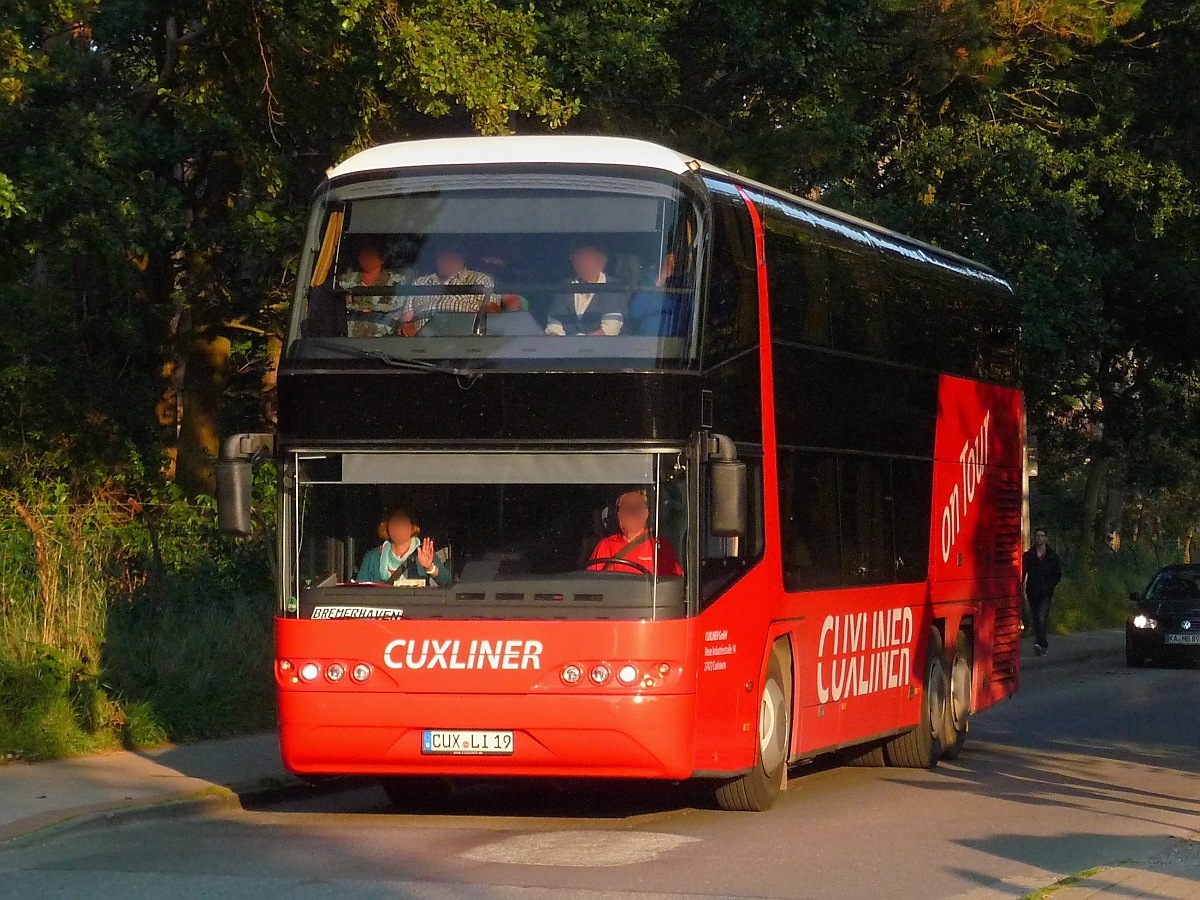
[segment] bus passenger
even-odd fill
[[[402,578],[427,578],[439,587],[447,587],[451,581],[450,564],[436,560],[432,538],[419,539],[420,529],[403,506],[392,507],[381,522],[379,532],[384,542],[366,553],[355,581],[363,583],[394,584]]]
[[[558,293],[552,300],[545,330],[546,335],[603,335],[614,336],[620,333],[624,321],[627,298],[616,292]],[[590,242],[576,246],[572,253],[571,261],[576,276],[570,284],[605,284],[609,281],[605,271],[608,256],[603,249]]]
[[[384,295],[364,296],[346,295],[347,310],[350,315],[348,326],[348,337],[374,337],[395,334],[405,300],[388,292]],[[381,243],[375,236],[364,235],[357,238],[356,259],[360,271],[345,272],[338,280],[337,285],[340,290],[351,290],[357,288],[384,288],[403,283],[403,276],[385,269]]]
[[[644,287],[634,294],[629,304],[628,317],[629,330],[635,334],[645,336],[672,337],[685,335],[690,324],[692,307],[692,295],[690,280],[686,273],[677,271],[675,253],[671,250],[665,254],[663,262],[654,280],[653,286]]]
[[[412,297],[410,303],[412,314],[411,326],[407,321],[401,328],[400,333],[408,335],[416,334],[436,312],[475,313],[494,300],[495,283],[491,275],[467,268],[464,254],[456,247],[446,247],[437,254],[435,261],[435,272],[418,278],[413,281],[414,286],[435,285],[455,287],[478,287],[477,291],[466,293],[446,293],[434,295]]]
[[[683,570],[669,539],[652,536],[648,528],[649,510],[646,492],[641,490],[631,490],[623,493],[616,499],[618,532],[602,539],[592,552],[590,559],[597,561],[587,567],[592,571],[617,571],[658,574],[666,576],[683,576]],[[619,560],[628,560],[629,564],[622,564]]]

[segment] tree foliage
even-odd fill
[[[1187,464],[1199,451],[1183,424],[1193,421],[1200,335],[1197,180],[1200,169],[1199,98],[1188,75],[1200,62],[1197,10],[1183,0],[629,0],[598,4],[575,0],[164,0],[13,0],[0,11],[0,300],[7,313],[0,327],[0,478],[8,485],[53,471],[88,491],[120,470],[133,447],[191,490],[206,488],[219,432],[271,413],[262,397],[290,291],[306,198],[326,166],[373,142],[433,135],[568,129],[647,136],[989,262],[1013,279],[1024,307],[1028,400],[1051,472],[1093,472],[1097,497],[1106,480],[1181,508],[1192,490]]]

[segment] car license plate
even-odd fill
[[[1200,645],[1200,634],[1166,634],[1164,637],[1165,644],[1182,645]]]
[[[514,751],[514,732],[508,731],[455,730],[424,730],[422,738],[422,754],[438,755],[511,755]]]

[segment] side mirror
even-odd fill
[[[257,458],[274,450],[274,436],[269,434],[236,434],[224,441],[215,469],[218,528],[223,533],[236,536],[248,536],[252,530],[252,503],[253,463]]]
[[[222,533],[237,536],[250,535],[252,528],[252,499],[253,463],[248,459],[219,460],[216,464],[216,491],[218,527]]]
[[[712,536],[720,538],[742,537],[747,531],[747,472],[745,464],[736,458],[736,448],[728,437],[719,434],[713,438],[709,458],[710,480],[710,517],[709,530]]]

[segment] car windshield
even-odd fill
[[[1200,601],[1200,570],[1179,570],[1159,573],[1146,593],[1146,600],[1153,602]]]
[[[304,273],[292,324],[289,359],[367,359],[362,347],[395,360],[438,362],[482,368],[676,366],[693,357],[701,226],[697,208],[677,181],[666,176],[624,177],[596,174],[481,172],[397,177],[335,187],[318,202],[310,224]]]
[[[320,618],[363,617],[632,618],[680,617],[686,614],[685,565],[689,521],[684,471],[678,454],[541,453],[344,453],[295,457],[296,479],[288,560],[298,615]]]

